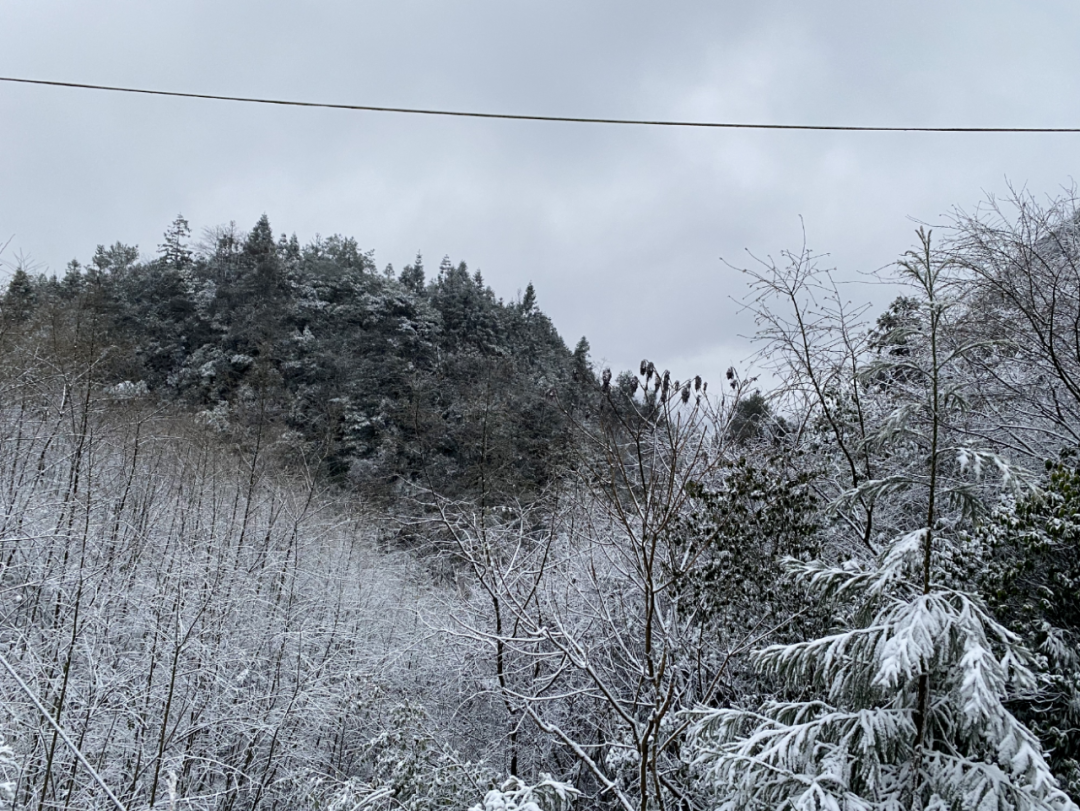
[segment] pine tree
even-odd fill
[[[414,294],[418,295],[423,292],[425,285],[425,274],[423,264],[422,255],[418,252],[412,265],[407,265],[402,271],[400,275],[400,280],[403,285]]]
[[[898,400],[869,442],[907,462],[891,476],[859,484],[846,498],[867,494],[899,500],[916,525],[892,541],[875,561],[788,563],[793,572],[821,601],[833,601],[845,622],[836,633],[806,642],[772,646],[756,654],[760,669],[783,685],[786,693],[752,711],[735,708],[701,710],[695,729],[698,762],[722,809],[956,809],[1076,809],[1057,784],[1034,736],[1006,707],[1009,695],[1033,687],[1030,657],[1017,636],[997,622],[977,598],[955,587],[948,576],[948,560],[963,551],[962,529],[979,510],[978,490],[963,474],[975,477],[983,467],[995,466],[1013,483],[1011,467],[993,453],[949,442],[949,419],[963,407],[962,381],[952,372],[969,347],[950,342],[947,332],[949,263],[932,253],[929,233],[919,230],[920,246],[900,263],[900,271],[919,293],[917,317],[905,326],[912,352],[884,358],[864,369],[865,380],[880,380],[883,363],[904,368],[909,374],[891,376],[889,387]]]
[[[164,241],[159,247],[159,253],[165,263],[177,268],[184,268],[191,264],[193,254],[188,246],[191,230],[188,222],[182,214],[177,216],[164,234]]]
[[[532,313],[536,307],[536,293],[533,285],[530,281],[526,288],[524,295],[520,304],[520,309],[523,314],[528,315]]]
[[[15,269],[2,302],[2,312],[5,320],[20,322],[25,320],[33,313],[37,296],[32,282],[29,275],[20,264]]]
[[[582,336],[574,349],[571,361],[571,375],[574,382],[589,386],[595,385],[596,379],[591,364],[589,355],[591,348],[586,336]]]

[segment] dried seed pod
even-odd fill
[[[683,403],[687,403],[689,400],[691,392],[690,386],[688,383],[681,389],[681,399]]]
[[[640,375],[645,376],[648,370],[648,361],[645,359],[643,359],[640,364]]]
[[[635,377],[630,378],[630,388],[631,396],[635,395],[639,385],[639,380]]]
[[[601,378],[602,382],[602,390],[605,394],[609,392],[610,388],[611,374],[611,370],[607,368],[603,370]]]
[[[695,391],[700,391],[702,386],[702,380],[700,375],[696,375],[694,379],[694,387]]]

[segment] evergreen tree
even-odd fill
[[[760,390],[756,390],[750,394],[742,398],[737,403],[728,430],[732,438],[742,443],[765,434],[772,416],[770,406]]]
[[[421,254],[417,253],[414,263],[406,266],[402,271],[400,276],[400,280],[402,284],[416,295],[420,294],[424,291],[425,283],[425,276]]]
[[[29,318],[33,311],[36,303],[37,295],[30,278],[21,264],[16,268],[10,281],[5,295],[3,299],[3,316],[6,321],[21,322]]]
[[[108,250],[102,245],[98,245],[90,267],[99,273],[107,273],[117,277],[123,276],[134,266],[138,263],[139,257],[138,247],[128,246],[116,241]]]
[[[442,317],[441,344],[452,352],[471,351],[483,354],[497,354],[502,343],[497,305],[492,291],[483,284],[482,278],[476,276],[470,277],[464,261],[455,267],[446,256],[441,264],[439,274],[433,286],[431,298],[432,303]]]
[[[1036,688],[1012,702],[1013,711],[1033,730],[1048,751],[1050,765],[1075,802],[1080,802],[1080,605],[1080,470],[1074,453],[1065,453],[1060,460],[1048,464],[1047,476],[1039,492],[1002,503],[978,530],[978,538],[985,548],[977,578],[997,618],[1038,654],[1035,660]]]
[[[226,294],[228,310],[224,314],[231,322],[229,333],[230,350],[252,356],[277,356],[275,350],[288,330],[286,322],[287,301],[290,293],[284,265],[280,257],[268,218],[264,213],[246,238],[239,256],[240,273],[235,283],[219,292]]]
[[[586,337],[582,335],[573,352],[571,363],[571,375],[574,382],[586,384],[595,384],[596,380],[591,364],[589,355],[591,347]]]
[[[529,315],[536,309],[536,295],[532,282],[528,282],[524,295],[520,304],[520,309],[524,315]]]
[[[1007,708],[1009,696],[1034,686],[1030,655],[1017,637],[993,617],[978,599],[956,587],[949,577],[949,561],[964,552],[963,522],[979,512],[977,492],[960,474],[993,465],[1010,477],[1009,465],[991,453],[948,444],[949,419],[964,403],[960,386],[949,374],[969,347],[951,343],[946,329],[950,301],[946,288],[949,264],[932,253],[929,234],[920,230],[920,247],[901,262],[901,272],[919,291],[919,337],[926,354],[903,358],[904,367],[918,371],[906,383],[906,395],[882,422],[871,441],[879,448],[903,452],[907,463],[889,477],[860,484],[847,497],[872,490],[877,496],[906,493],[922,514],[914,528],[893,540],[875,561],[789,563],[795,575],[822,601],[833,601],[845,624],[830,636],[768,648],[758,654],[759,667],[786,687],[786,694],[753,710],[735,708],[703,711],[695,728],[699,764],[712,786],[721,809],[1000,809],[1076,809],[1053,777],[1037,739]],[[884,359],[865,371],[872,376],[893,359]]]
[[[164,234],[164,241],[159,247],[158,251],[163,261],[168,265],[179,268],[188,266],[192,261],[193,253],[188,246],[191,230],[188,222],[182,214],[177,216]]]

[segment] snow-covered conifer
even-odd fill
[[[904,327],[913,351],[864,368],[866,381],[886,381],[896,406],[869,436],[868,447],[891,454],[895,461],[889,476],[860,483],[845,498],[893,499],[915,526],[889,542],[874,560],[839,563],[789,561],[792,572],[817,596],[835,605],[841,626],[835,633],[813,640],[767,648],[757,654],[759,667],[783,686],[779,696],[754,709],[732,708],[699,710],[693,734],[697,763],[720,809],[828,809],[832,811],[923,809],[1076,809],[1054,780],[1036,737],[1007,709],[1007,697],[1034,685],[1029,656],[1018,637],[994,619],[978,599],[957,588],[947,574],[950,559],[962,553],[964,525],[980,512],[979,485],[973,479],[982,469],[997,468],[1009,486],[1017,486],[1017,473],[992,452],[952,442],[951,419],[964,409],[963,383],[952,369],[970,347],[952,342],[947,329],[949,264],[932,253],[929,234],[920,230],[920,250],[909,253],[899,267],[919,293],[917,317]],[[881,375],[885,363],[905,374]]]

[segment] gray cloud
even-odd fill
[[[730,298],[742,296],[743,279],[719,259],[739,264],[801,244],[801,216],[811,244],[848,276],[888,264],[910,244],[914,218],[935,223],[955,204],[969,207],[1010,180],[1042,195],[1070,182],[1079,136],[934,135],[685,131],[458,120],[270,108],[3,85],[0,93],[0,234],[58,273],[70,257],[88,258],[98,242],[125,241],[151,255],[166,225],[181,210],[197,228],[234,220],[245,229],[265,210],[275,227],[309,239],[316,233],[346,232],[399,268],[421,250],[432,267],[445,254],[481,270],[500,296],[511,298],[531,280],[568,342],[587,333],[596,355],[623,369],[647,356],[715,376],[747,353],[739,336],[754,329]],[[9,4],[1,14],[6,35],[0,74],[211,92],[374,104],[574,115],[854,124],[1076,126],[1080,53],[1072,43],[1080,12],[1072,3],[912,3],[528,2],[400,0],[392,4],[371,2],[150,4],[133,2]]]

